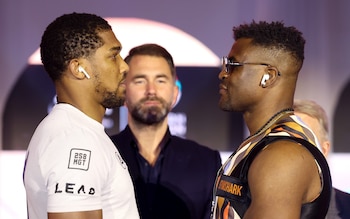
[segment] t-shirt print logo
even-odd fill
[[[91,155],[91,151],[82,149],[80,149],[72,148],[70,154],[68,169],[73,169],[88,170],[89,168],[90,159]]]
[[[124,161],[119,153],[115,152],[115,154],[119,161],[122,167],[125,169],[127,168],[125,161]]]

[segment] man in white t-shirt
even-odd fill
[[[42,37],[41,46],[41,56],[44,67],[53,81],[57,92],[57,103],[46,118],[40,123],[35,132],[28,147],[24,173],[24,182],[26,190],[28,211],[28,218],[68,219],[83,218],[105,219],[126,218],[139,218],[135,198],[133,186],[127,167],[116,148],[107,135],[101,123],[106,109],[122,106],[124,100],[125,88],[124,81],[128,66],[120,56],[121,44],[116,37],[107,21],[97,15],[82,13],[72,13],[60,16],[47,27]]]

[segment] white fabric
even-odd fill
[[[28,147],[24,175],[24,180],[27,196],[28,214],[29,218],[47,218],[47,212],[62,212],[87,211],[103,209],[103,219],[128,218],[139,218],[135,198],[133,185],[126,165],[116,148],[105,132],[103,126],[74,107],[67,104],[57,104],[49,115],[40,123],[35,132]]]

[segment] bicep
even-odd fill
[[[245,218],[267,218],[271,219],[278,218],[299,218],[302,204],[310,182],[316,168],[314,164],[313,158],[304,147],[289,141],[279,141],[271,144],[259,153],[252,163],[248,173],[248,181],[251,193],[252,200],[251,204],[246,213]]]
[[[48,213],[48,219],[102,219],[102,210],[100,209],[101,210],[87,211],[74,212],[56,213]]]

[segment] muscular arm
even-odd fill
[[[88,211],[74,212],[56,213],[48,213],[48,219],[102,219],[102,210],[97,210],[93,211]]]
[[[306,148],[294,142],[288,141],[278,141],[271,144],[258,154],[252,163],[248,173],[248,181],[252,197],[252,202],[243,219],[300,219],[301,204],[309,202],[316,198],[321,190],[321,184],[316,164],[313,157]]]

